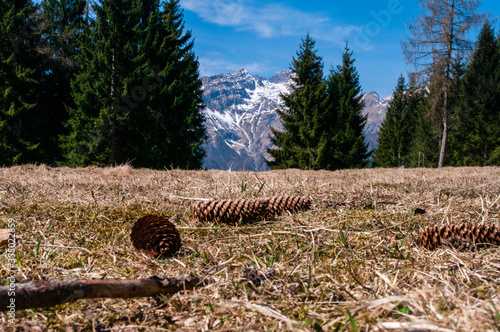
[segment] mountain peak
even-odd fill
[[[255,75],[253,76],[242,68],[231,74],[226,74],[203,78],[204,101],[206,106],[203,112],[205,114],[208,139],[204,145],[206,152],[204,167],[208,169],[224,169],[258,171],[263,171],[268,169],[263,157],[270,158],[266,151],[272,144],[269,137],[270,127],[280,128],[281,123],[275,109],[282,105],[281,93],[290,93],[289,86],[286,82],[286,71],[273,76],[275,83]]]
[[[291,69],[287,69],[280,72],[268,79],[269,82],[274,83],[285,83],[289,81],[292,71]]]

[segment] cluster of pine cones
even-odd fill
[[[308,197],[300,196],[278,196],[265,199],[245,200],[224,200],[202,201],[196,202],[192,207],[194,219],[201,222],[224,222],[228,223],[247,222],[280,214],[287,211],[293,213],[310,208],[311,202]],[[500,227],[485,224],[479,225],[466,223],[458,225],[438,225],[428,226],[421,230],[417,243],[429,250],[433,250],[443,245],[450,245],[460,250],[473,250],[489,244],[500,245]],[[165,257],[175,254],[181,248],[181,237],[175,226],[175,216],[169,220],[161,216],[148,215],[138,220],[133,226],[131,234],[131,239],[135,248],[154,258]]]
[[[311,202],[309,198],[301,196],[280,196],[267,199],[251,200],[218,200],[196,203],[192,206],[194,219],[200,221],[208,221],[233,222],[244,221],[246,222],[282,213],[286,211],[296,212],[310,208]],[[154,258],[167,257],[176,253],[181,248],[181,237],[174,223],[175,216],[169,220],[163,217],[152,215],[148,215],[137,220],[132,228],[131,237],[132,243],[135,248]]]

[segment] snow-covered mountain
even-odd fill
[[[202,78],[206,108],[204,109],[208,138],[204,146],[207,154],[203,165],[207,169],[263,171],[269,169],[263,160],[270,157],[266,150],[272,145],[269,136],[271,127],[281,129],[279,117],[275,110],[283,105],[280,95],[291,92],[290,83],[290,70],[283,71],[268,79],[250,75],[244,68],[232,73]],[[374,91],[364,95],[366,105],[363,112],[368,115],[366,131],[367,140],[371,148],[375,145],[380,124],[384,117],[390,97],[382,99]]]
[[[381,124],[385,117],[387,109],[391,100],[392,100],[392,95],[384,98],[380,97],[377,92],[373,91],[372,92],[366,93],[363,97],[365,104],[363,111],[362,110],[363,115],[367,115],[367,123],[365,129],[365,140],[369,146],[369,150],[375,149],[377,146],[377,140],[380,129]]]
[[[265,171],[267,167],[264,161],[264,157],[268,157],[267,148],[271,146],[269,126],[280,128],[279,117],[275,111],[276,108],[282,105],[280,94],[290,92],[289,84],[290,70],[286,70],[267,80],[257,76],[252,76],[243,68],[231,74],[221,74],[214,76],[202,78],[204,93],[206,125],[209,138],[204,146],[207,153],[204,163],[204,168],[211,169]]]

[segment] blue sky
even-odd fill
[[[382,98],[390,95],[396,84],[398,75],[407,73],[411,68],[407,66],[402,55],[400,42],[407,34],[406,24],[421,14],[417,0],[397,0],[372,1],[364,0],[350,1],[330,0],[326,1],[314,0],[303,1],[293,0],[179,0],[184,12],[186,28],[192,31],[195,43],[195,52],[200,62],[200,75],[205,76],[232,72],[245,67],[251,74],[268,78],[284,69],[288,68],[307,32],[315,39],[317,52],[323,59],[326,73],[339,63],[347,40],[356,60],[355,65],[360,75],[361,85],[364,92],[377,91]],[[481,12],[489,12],[494,20],[495,31],[499,31],[500,0],[484,0],[480,8]]]

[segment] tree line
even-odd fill
[[[28,0],[0,1],[0,20],[2,36],[0,45],[0,165],[31,163],[78,166],[95,165],[113,165],[128,162],[137,167],[162,168],[166,167],[201,168],[204,155],[202,144],[206,136],[204,125],[202,91],[191,32],[185,30],[179,0],[104,0],[97,2],[78,0],[43,0],[38,4]],[[292,62],[292,93],[282,96],[285,106],[277,110],[283,125],[282,131],[271,127],[273,147],[268,151],[272,158],[265,162],[272,168],[328,169],[361,168],[371,164],[377,167],[423,167],[500,165],[500,35],[496,37],[491,23],[485,23],[474,46],[465,38],[472,27],[484,22],[486,17],[476,13],[479,0],[420,0],[423,14],[408,26],[411,35],[403,44],[403,51],[408,62],[420,69],[411,74],[408,82],[400,76],[379,135],[377,150],[370,152],[362,134],[367,120],[361,113],[364,106],[361,88],[353,54],[347,44],[340,64],[324,76],[324,65],[311,36],[307,35]]]
[[[201,146],[205,138],[201,82],[198,69],[199,65],[194,53],[191,32],[185,30],[182,13],[178,0],[104,0],[93,3],[81,0],[43,0],[38,4],[25,0],[0,0],[0,20],[2,31],[0,46],[0,165],[11,165],[25,163],[41,163],[76,166],[95,165],[113,165],[128,162],[137,167],[163,168],[167,167],[200,168],[205,154]]]
[[[373,165],[380,167],[394,167],[403,166],[407,167],[466,166],[477,166],[500,165],[500,35],[496,37],[493,27],[487,21],[482,27],[473,51],[467,59],[458,56],[451,62],[449,80],[446,84],[446,101],[443,86],[443,69],[432,72],[426,85],[418,85],[413,78],[407,86],[403,77],[399,79],[379,134],[378,146],[373,155]],[[439,68],[439,62],[433,69]],[[446,112],[442,112],[446,105]],[[446,143],[446,150],[442,149]]]
[[[422,15],[409,25],[410,37],[402,43],[405,59],[417,69],[409,75],[409,83],[400,75],[378,137],[378,147],[369,153],[363,135],[366,119],[361,113],[364,105],[358,75],[353,64],[352,52],[346,47],[342,63],[324,79],[323,74],[323,65],[314,48],[314,40],[309,36],[303,41],[292,63],[292,94],[282,96],[284,107],[277,110],[283,125],[283,130],[272,129],[271,139],[275,147],[268,150],[272,158],[266,161],[271,168],[329,169],[358,168],[367,166],[371,162],[372,167],[424,167],[500,165],[500,36],[495,36],[494,30],[484,14],[476,13],[479,4],[478,0],[421,0]],[[468,32],[484,23],[475,45],[466,39]]]

